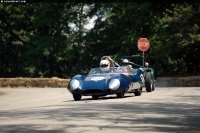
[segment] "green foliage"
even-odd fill
[[[200,62],[199,58],[200,48],[200,6],[199,2],[187,2],[183,3],[163,2],[131,2],[127,3],[119,2],[96,3],[72,2],[66,3],[40,3],[18,4],[0,4],[0,68],[0,77],[55,77],[68,78],[79,73],[83,70],[89,71],[91,67],[98,67],[100,58],[105,55],[109,55],[118,62],[120,62],[121,57],[125,55],[142,54],[137,47],[137,40],[142,37],[148,38],[151,43],[150,49],[145,52],[146,59],[155,70],[158,76],[165,76],[185,73],[200,72]],[[88,30],[84,26],[92,17],[96,17],[94,27]]]
[[[22,61],[23,54],[22,54],[24,50],[24,46],[27,40],[29,39],[27,35],[29,29],[26,27],[28,23],[28,15],[25,14],[27,10],[26,6],[25,5],[5,4],[0,4],[0,38],[1,36],[0,43],[0,77],[12,77],[13,75],[18,76],[20,76],[22,71],[22,64],[20,64]],[[21,20],[26,20],[24,21]]]
[[[185,3],[183,4],[172,4],[171,9],[165,9],[167,10],[163,13],[163,17],[160,20],[158,24],[158,28],[157,33],[154,37],[153,35],[154,40],[153,41],[156,45],[154,48],[155,52],[158,53],[157,58],[154,58],[157,60],[158,64],[163,64],[163,71],[169,75],[174,74],[178,74],[195,72],[199,72],[200,70],[200,64],[199,59],[198,61],[200,51],[199,50],[200,46],[199,44],[199,40],[198,36],[200,35],[199,26],[200,20],[198,19],[199,17],[199,11],[200,7],[198,3],[194,3],[190,4]],[[156,64],[155,67],[157,67]]]

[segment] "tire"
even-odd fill
[[[123,98],[125,93],[124,91],[126,90],[124,90],[116,94],[117,96],[117,98]]]
[[[98,99],[100,97],[97,95],[92,95],[93,100],[94,99]]]
[[[156,90],[155,89],[155,82],[153,82],[152,91]]]
[[[135,96],[141,96],[142,92],[142,86],[139,90],[139,91],[134,92]]]
[[[78,94],[73,94],[73,97],[75,101],[77,101],[81,100],[81,98],[82,96]]]
[[[151,74],[151,72],[146,72],[145,79],[145,84],[146,90],[147,92],[151,92],[153,87],[153,82]]]

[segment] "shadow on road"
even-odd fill
[[[16,110],[11,112],[1,111],[0,116],[1,121],[4,119],[12,119],[10,123],[6,124],[0,125],[0,129],[2,132],[17,133],[33,133],[37,132],[48,133],[61,133],[68,132],[66,133],[79,132],[89,132],[89,129],[95,129],[99,131],[104,131],[109,130],[114,131],[123,130],[123,132],[131,132],[135,131],[140,132],[145,132],[149,131],[156,132],[196,132],[200,131],[200,114],[200,105],[183,103],[185,99],[198,99],[200,98],[192,96],[194,97],[180,97],[180,101],[174,101],[174,103],[162,103],[162,104],[154,102],[152,103],[148,102],[126,103],[115,103],[115,104],[107,102],[101,103],[74,102],[78,104],[65,104],[55,106],[46,106],[39,108],[32,108],[32,111],[20,110]],[[103,97],[98,100],[104,100],[115,99],[115,97]],[[95,101],[91,98],[83,99],[83,101]],[[45,123],[37,123],[39,120]],[[77,120],[80,124],[76,124]],[[20,123],[16,123],[17,120]],[[66,103],[69,101],[64,101]],[[88,125],[88,121],[90,121]]]

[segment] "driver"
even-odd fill
[[[105,72],[108,71],[109,71],[110,67],[110,62],[107,60],[101,60],[100,63],[100,67],[101,71]]]
[[[128,59],[123,59],[122,62],[123,67],[124,66],[128,66],[129,64],[129,63]]]
[[[128,59],[123,59],[122,62],[122,66],[126,66],[127,67],[129,71],[133,71],[132,65],[130,65],[130,63]]]

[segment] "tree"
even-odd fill
[[[0,72],[0,77],[11,77],[23,75],[22,71],[23,67],[21,63],[22,62],[24,47],[28,39],[29,26],[29,19],[30,21],[29,13],[31,13],[26,7],[26,5],[10,4],[0,4],[0,37],[1,35],[0,44]]]
[[[147,38],[151,42],[151,46],[149,50],[145,52],[146,59],[155,70],[159,76],[163,76],[181,73],[196,72],[200,71],[199,52],[199,45],[200,39],[199,30],[200,6],[199,2],[187,2],[183,3],[171,2],[136,2],[123,3],[125,2],[109,2],[105,3],[101,2],[82,2],[72,1],[67,3],[41,3],[17,4],[0,4],[0,52],[0,77],[14,77],[18,76],[35,77],[50,77],[55,76],[63,78],[70,77],[84,70],[88,70],[92,67],[98,67],[100,58],[105,55],[111,55],[113,59],[119,62],[122,56],[126,55],[141,54],[143,53],[137,49],[137,42],[139,38],[143,37]],[[91,18],[95,18],[95,24],[93,28],[88,30],[84,27]]]
[[[115,59],[119,61],[122,56],[126,55],[141,54],[137,47],[137,42],[139,38],[144,37],[149,38],[151,37],[158,18],[159,18],[160,12],[158,14],[158,9],[162,8],[158,6],[158,4],[146,2],[144,3],[137,2],[123,3],[114,2],[112,3],[104,3],[100,5],[96,14],[98,18],[97,18],[95,26],[88,35],[89,42],[92,42],[88,46],[88,53],[94,51],[92,50],[98,49],[98,52],[91,53],[95,58],[99,57],[103,55],[113,55]]]
[[[31,75],[30,74],[34,77],[50,77],[54,76],[63,77],[66,70],[67,61],[69,57],[69,56],[65,54],[69,52],[69,50],[70,44],[68,20],[69,20],[68,11],[68,7],[70,8],[71,6],[67,4],[57,3],[50,3],[46,4],[44,3],[41,3],[37,4],[33,4],[34,13],[32,17],[32,24],[33,30],[30,35],[29,38],[30,38],[26,47],[26,51],[24,59],[27,72],[27,75]]]
[[[158,32],[152,37],[153,42],[157,45],[154,48],[157,54],[157,56],[151,57],[155,59],[156,59],[157,65],[162,65],[158,68],[162,68],[161,73],[165,73],[165,75],[174,74],[179,74],[192,72],[196,72],[200,71],[200,63],[198,59],[200,51],[199,52],[200,47],[199,42],[200,41],[199,37],[200,35],[199,28],[199,15],[200,7],[198,3],[186,3],[182,4],[172,4],[170,9],[166,9],[166,10],[163,14],[163,16],[158,24],[160,23]]]

